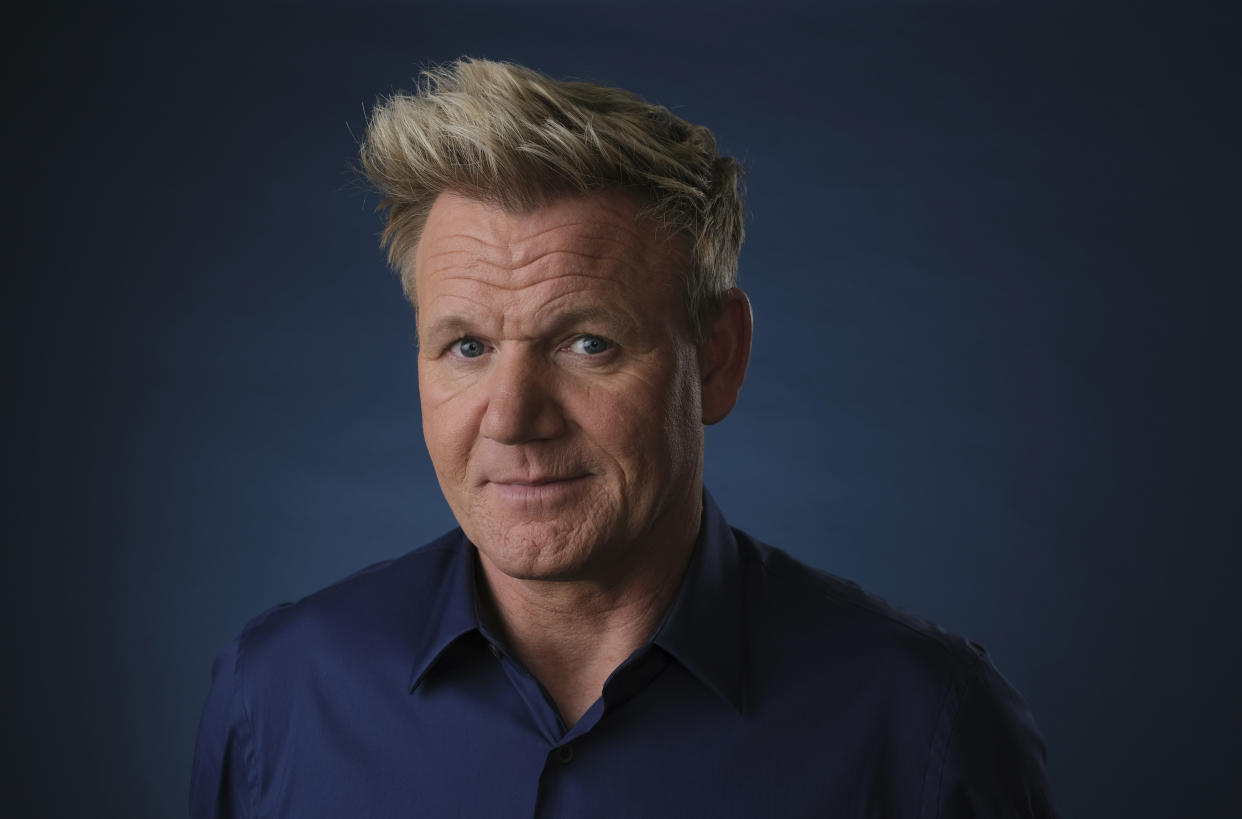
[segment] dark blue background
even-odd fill
[[[408,85],[420,64],[466,54],[516,60],[550,73],[621,84],[711,127],[749,169],[749,234],[740,269],[757,314],[751,375],[735,414],[708,435],[708,483],[734,524],[983,643],[1030,703],[1048,741],[1052,782],[1067,816],[1225,815],[1241,809],[1238,604],[1242,490],[1239,474],[1239,76],[1233,7],[954,2],[833,3],[813,11],[779,3],[665,7],[658,3],[536,5],[511,3],[46,8],[7,31],[5,355],[6,503],[6,805],[21,815],[175,816],[183,812],[195,726],[213,656],[252,614],[428,540],[452,524],[421,443],[410,313],[377,247],[374,203],[347,168],[375,96]]]

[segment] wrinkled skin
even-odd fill
[[[420,391],[425,439],[443,494],[486,567],[518,580],[610,582],[642,565],[659,565],[661,551],[691,543],[699,527],[704,419],[703,396],[704,361],[690,335],[680,284],[686,256],[684,239],[667,235],[641,216],[641,203],[630,194],[618,191],[561,199],[529,212],[515,213],[449,192],[436,199],[415,256]]]

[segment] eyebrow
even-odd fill
[[[625,333],[633,334],[637,328],[637,321],[627,312],[613,308],[601,306],[590,306],[581,308],[567,310],[557,314],[551,323],[551,332],[561,330],[571,326],[592,323],[599,323],[614,327]]]
[[[602,306],[591,306],[558,312],[542,332],[552,334],[576,325],[595,323],[604,324],[625,334],[634,334],[637,329],[637,323],[633,317],[624,311]],[[438,318],[426,328],[427,339],[454,338],[471,335],[479,332],[478,323],[462,315],[455,314]]]
[[[425,330],[429,337],[441,337],[449,335],[456,337],[466,335],[474,328],[474,323],[461,316],[451,315],[439,319]]]

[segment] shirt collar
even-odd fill
[[[410,685],[411,692],[417,688],[427,674],[449,647],[465,634],[478,630],[479,625],[476,613],[474,568],[475,550],[461,530],[457,529],[447,537],[450,557],[420,613],[423,624],[422,632],[414,642],[414,654]]]
[[[653,643],[665,650],[699,679],[741,712],[746,708],[745,661],[746,645],[738,548],[734,535],[711,496],[704,490],[701,528],[695,549],[670,609],[652,639]]]
[[[695,548],[672,604],[650,642],[667,652],[701,681],[740,711],[745,710],[745,639],[740,567],[737,542],[713,498],[704,490],[701,527]],[[424,628],[416,641],[409,690],[416,689],[447,649],[465,634],[481,630],[476,606],[475,549],[460,529],[447,538],[452,553],[423,613]]]

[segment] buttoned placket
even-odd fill
[[[567,730],[553,700],[546,690],[520,662],[508,653],[484,627],[478,628],[487,641],[490,654],[500,666],[527,707],[532,722],[548,744],[547,755],[538,786],[537,806],[546,802],[545,796],[548,788],[555,788],[562,777],[569,774],[584,742],[592,730],[606,715],[608,710],[637,695],[667,666],[669,659],[663,651],[651,645],[643,646],[617,668],[605,683],[601,697],[593,703],[572,728]]]

